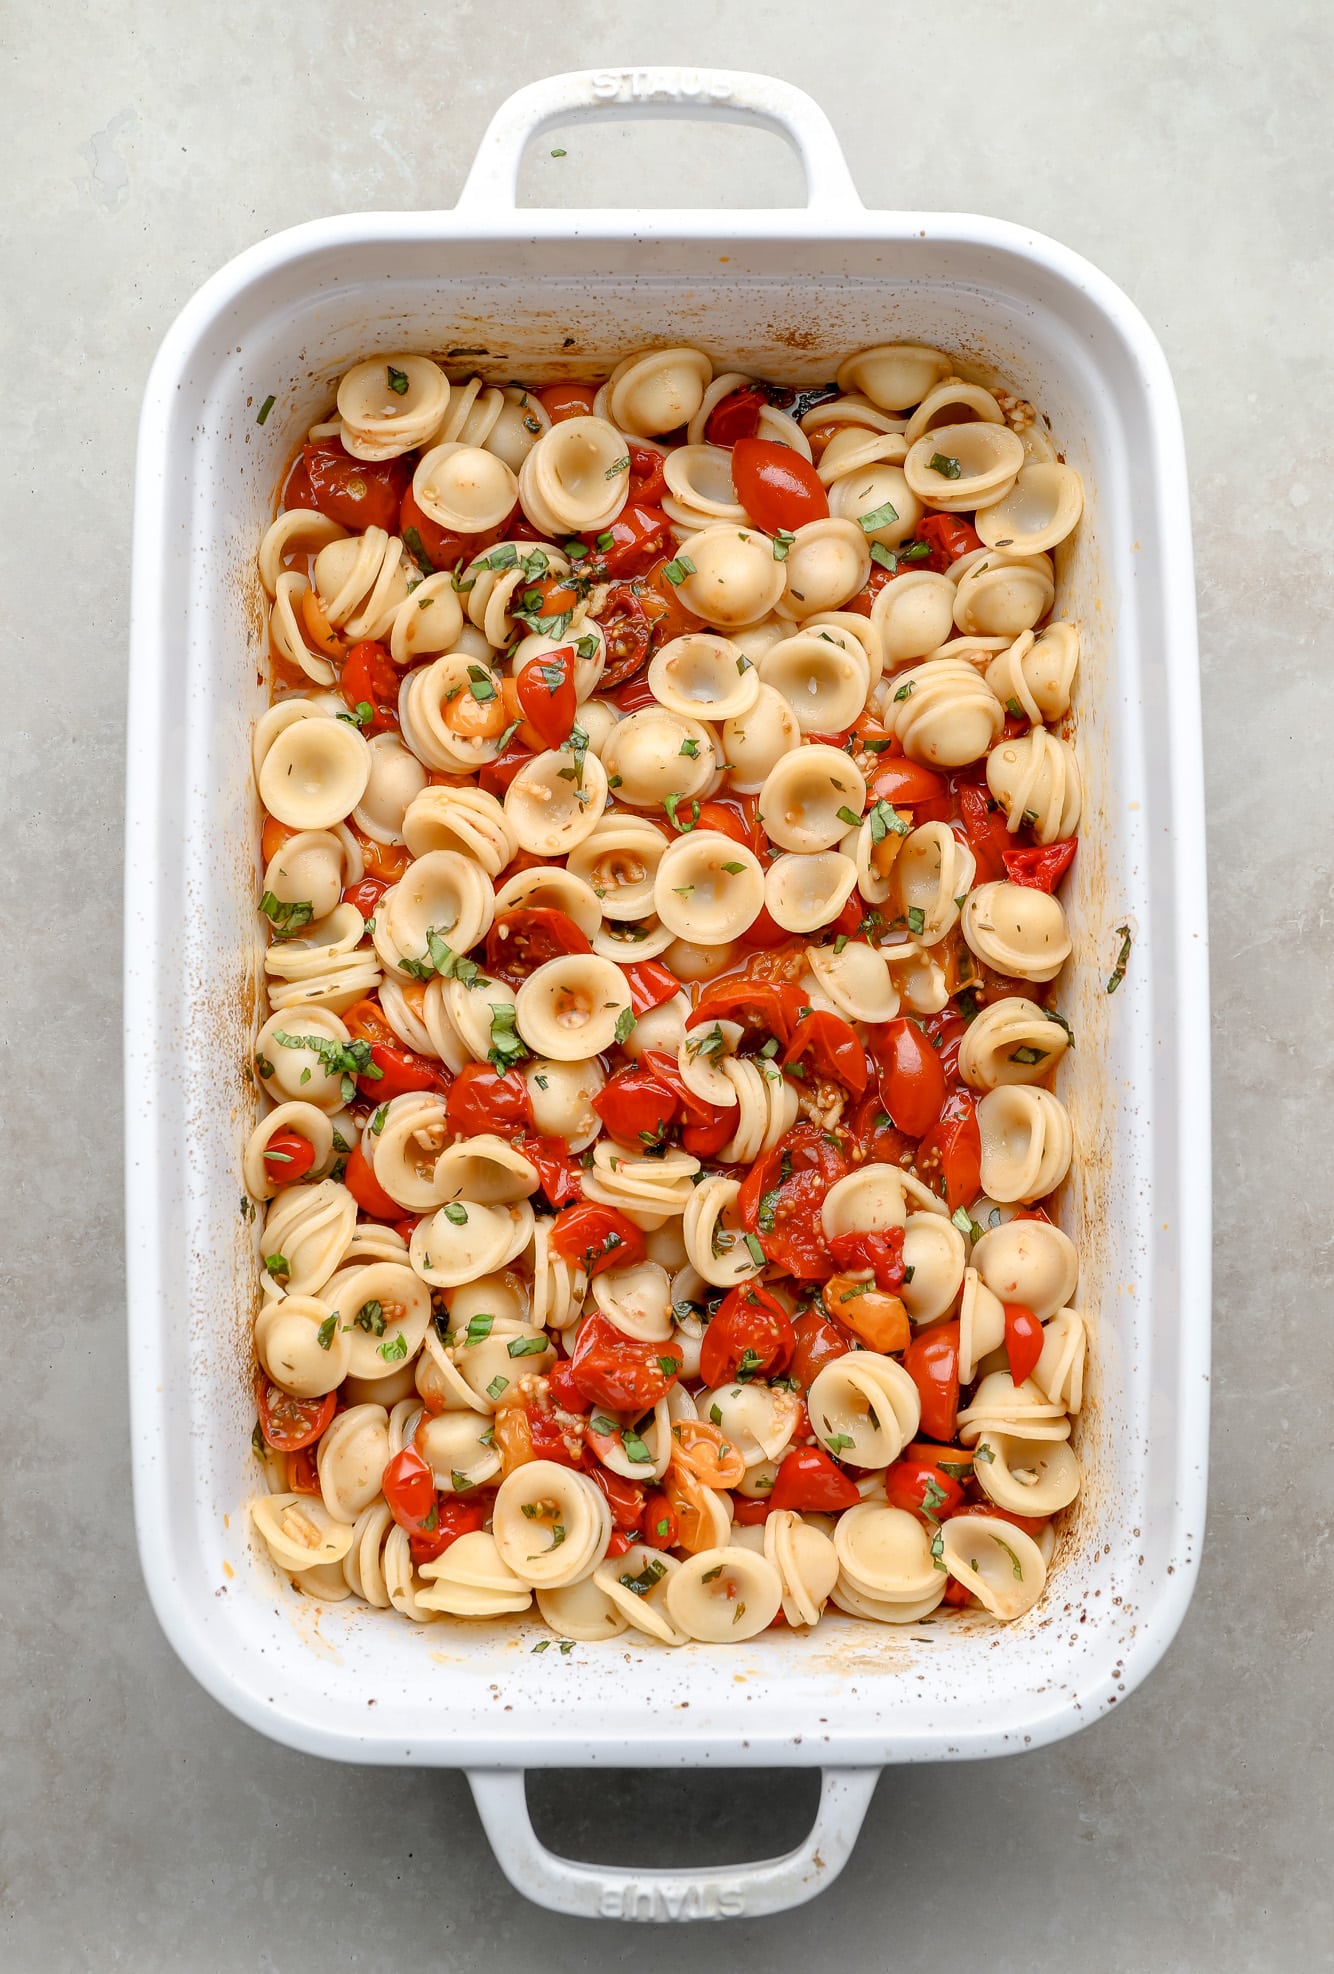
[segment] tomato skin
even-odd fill
[[[755,438],[761,414],[767,402],[762,392],[750,386],[742,386],[723,396],[709,414],[705,428],[705,438],[709,444],[722,447],[734,447],[740,440]]]
[[[586,1202],[567,1209],[559,1215],[550,1236],[550,1251],[559,1258],[582,1265],[591,1277],[610,1268],[635,1265],[645,1257],[644,1232],[617,1209],[594,1202]],[[602,1401],[614,1405],[614,1400]]]
[[[570,1359],[563,1358],[557,1360],[546,1374],[549,1392],[553,1402],[564,1411],[574,1414],[583,1413],[587,1408],[585,1397],[574,1381]]]
[[[355,825],[348,825],[361,849],[366,874],[384,882],[386,887],[399,881],[406,872],[411,860],[404,844],[383,844],[357,830]]]
[[[896,1127],[910,1137],[920,1140],[938,1120],[947,1094],[945,1078],[937,1054],[915,1023],[907,1017],[896,1017],[874,1035],[871,1046],[880,1066],[879,1083],[881,1102]]]
[[[446,1099],[446,1118],[450,1129],[467,1136],[498,1132],[502,1135],[530,1131],[534,1121],[531,1101],[525,1079],[519,1070],[513,1069],[500,1073],[487,1064],[468,1063],[453,1081]]]
[[[812,1307],[793,1321],[794,1349],[788,1372],[804,1389],[808,1389],[821,1368],[851,1350],[851,1338],[818,1308]]]
[[[772,441],[750,437],[737,440],[732,449],[732,476],[738,499],[755,525],[771,535],[781,530],[793,530],[829,515],[828,496],[815,468],[791,448]]]
[[[663,1086],[651,1067],[640,1062],[616,1072],[592,1100],[592,1106],[613,1138],[626,1147],[641,1153],[645,1147],[661,1143],[677,1114],[675,1096]]]
[[[353,645],[344,662],[338,689],[349,710],[356,713],[359,707],[368,704],[372,707],[372,718],[361,726],[363,733],[372,734],[399,730],[397,704],[401,676],[382,645],[369,640]]]
[[[364,920],[373,917],[380,901],[389,887],[385,881],[379,878],[367,876],[344,889],[341,901],[354,905]]]
[[[858,1503],[861,1498],[857,1486],[837,1465],[824,1449],[817,1447],[798,1447],[789,1451],[780,1463],[768,1501],[772,1510],[837,1513]]]
[[[499,913],[487,935],[485,945],[486,970],[516,987],[541,965],[554,958],[591,952],[590,941],[566,913],[547,907],[518,907]]]
[[[336,1408],[336,1394],[332,1392],[320,1398],[302,1399],[291,1396],[274,1383],[262,1371],[257,1374],[255,1387],[257,1408],[262,1436],[268,1445],[278,1451],[296,1452],[320,1439],[334,1415]]]
[[[342,1182],[352,1194],[359,1207],[375,1220],[391,1224],[402,1216],[402,1207],[376,1182],[359,1141],[348,1157]]]
[[[633,495],[619,515],[604,530],[581,536],[607,579],[622,580],[643,574],[671,541],[669,517],[659,507]]]
[[[730,977],[705,986],[698,1005],[684,1023],[688,1030],[723,1019],[737,1021],[777,1039],[784,1048],[792,1040],[804,1001],[800,990],[788,984]]]
[[[435,1508],[436,1526],[434,1530],[422,1529],[410,1532],[409,1546],[413,1561],[417,1565],[438,1559],[462,1534],[482,1530],[494,1496],[488,1491],[484,1499],[437,1496]]]
[[[983,785],[969,784],[958,787],[957,796],[961,826],[976,860],[976,879],[978,883],[1003,880],[1006,875],[1005,856],[1013,847],[1005,816]]]
[[[988,1500],[968,1504],[950,1520],[965,1518],[971,1515],[1003,1520],[1035,1537],[1048,1525],[1051,1517],[1028,1517],[1002,1508]]]
[[[312,508],[358,533],[373,525],[396,534],[403,494],[410,484],[415,462],[407,456],[380,462],[361,461],[348,454],[337,437],[307,444],[302,455]]]
[[[1052,894],[1072,863],[1078,846],[1078,838],[1070,838],[1049,844],[1008,849],[1002,852],[1005,875],[1011,882]]]
[[[868,1080],[865,1050],[852,1027],[839,1015],[817,1010],[800,1020],[782,1059],[784,1070],[810,1056],[817,1074],[838,1082],[855,1097],[861,1097]]]
[[[665,1493],[654,1489],[646,1494],[639,1539],[648,1547],[656,1549],[669,1549],[676,1544],[679,1534],[676,1514]]]
[[[308,1140],[295,1131],[286,1130],[275,1133],[268,1142],[263,1157],[266,1173],[271,1180],[284,1186],[295,1184],[309,1172],[315,1163],[315,1150]]]
[[[664,471],[665,454],[652,445],[638,443],[632,439],[627,444],[630,460],[628,505],[658,506],[667,490]]]
[[[537,1170],[542,1189],[550,1205],[555,1209],[581,1197],[579,1170],[571,1156],[566,1140],[549,1136],[519,1136],[514,1141],[516,1147]]]
[[[558,382],[542,387],[535,394],[554,424],[574,417],[591,416],[598,388],[596,384],[571,380]]]
[[[430,517],[416,501],[410,481],[402,498],[396,531],[403,539],[409,556],[422,575],[438,572],[454,572],[485,554],[509,533],[512,516],[493,528],[476,533],[463,534],[444,528]]]
[[[711,1157],[721,1150],[736,1129],[738,1114],[736,1107],[717,1107],[698,1097],[687,1087],[676,1059],[663,1051],[646,1050],[641,1059],[643,1066],[652,1070],[662,1088],[674,1098],[677,1116],[681,1125],[681,1142],[683,1150],[699,1158]]]
[[[943,1196],[951,1212],[969,1205],[981,1193],[981,1142],[975,1100],[969,1091],[957,1088],[947,1097],[939,1120],[919,1142],[914,1161],[917,1174],[934,1191],[939,1192],[944,1181]],[[957,1068],[957,1037],[953,1048],[953,1067]],[[947,1069],[942,1053],[942,1072]]]
[[[524,718],[537,734],[545,748],[557,749],[570,737],[575,720],[577,705],[574,683],[575,651],[572,645],[533,658],[522,666],[515,678],[515,693]]]
[[[619,962],[626,977],[633,1012],[636,1018],[671,999],[681,990],[681,984],[665,965],[655,960],[637,962]]]
[[[382,1491],[397,1524],[410,1534],[427,1532],[423,1526],[432,1516],[436,1508],[436,1490],[430,1465],[414,1446],[408,1445],[392,1458],[384,1468],[381,1485]]]
[[[615,1528],[627,1533],[638,1531],[644,1518],[646,1503],[644,1486],[606,1468],[590,1448],[586,1448],[581,1463],[581,1470],[592,1479],[606,1498]]]
[[[744,1526],[754,1526],[763,1524],[771,1511],[772,1504],[768,1495],[752,1498],[734,1492],[733,1497],[733,1519],[735,1523]]]
[[[670,1343],[643,1343],[625,1336],[606,1317],[596,1313],[581,1322],[571,1360],[573,1381],[589,1400],[618,1412],[639,1413],[651,1408],[677,1378],[682,1362],[679,1350]],[[676,1367],[668,1374],[661,1365],[672,1361]]]
[[[287,1455],[287,1483],[289,1491],[314,1496],[322,1495],[316,1456],[317,1446],[313,1443]]]
[[[829,1243],[831,1252],[840,1270],[872,1269],[876,1287],[883,1294],[896,1294],[903,1285],[905,1273],[903,1258],[904,1228],[895,1227],[881,1232],[857,1232],[833,1236]]]
[[[904,807],[916,809],[917,805],[926,802],[944,802],[948,796],[948,785],[945,778],[929,767],[904,758],[895,757],[882,761],[869,778],[869,794],[872,801],[883,799],[896,808]]]
[[[983,545],[975,530],[965,521],[953,514],[930,513],[920,521],[916,530],[916,538],[928,542],[933,552],[927,566],[938,573],[946,573],[953,562]]]
[[[959,1390],[959,1323],[953,1322],[934,1326],[913,1340],[904,1353],[902,1363],[917,1386],[921,1402],[921,1431],[929,1439],[948,1442],[954,1438],[957,1425]]]
[[[781,1376],[791,1360],[795,1346],[794,1328],[783,1306],[763,1288],[743,1284],[729,1292],[705,1330],[700,1353],[700,1374],[706,1386],[715,1387],[736,1378],[744,1360],[747,1364],[747,1375]]]
[[[449,1086],[447,1072],[442,1072],[442,1065],[399,1044],[376,1042],[371,1047],[372,1064],[380,1073],[378,1077],[358,1076],[357,1085],[362,1094],[378,1104],[409,1092],[446,1090]]]
[[[929,1457],[913,1457],[911,1449],[889,1467],[885,1474],[886,1497],[891,1505],[914,1514],[931,1526],[953,1514],[962,1506],[965,1498],[963,1485],[958,1479],[944,1473],[935,1460]],[[932,1495],[933,1509],[929,1511],[924,1506],[928,1486],[938,1489],[942,1499]]]
[[[1005,1303],[1004,1308],[1005,1332],[1005,1344],[1010,1366],[1010,1374],[1015,1385],[1020,1385],[1032,1375],[1042,1352],[1044,1334],[1042,1325],[1030,1308],[1024,1305]]]

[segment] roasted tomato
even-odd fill
[[[838,1513],[857,1504],[861,1498],[856,1484],[837,1465],[827,1452],[818,1447],[801,1447],[790,1450],[780,1463],[768,1501],[771,1510],[785,1509],[800,1512]]]
[[[336,437],[307,444],[302,455],[309,497],[307,504],[357,534],[374,525],[392,535],[397,532],[403,493],[410,484],[415,462],[409,455],[376,463],[353,458]]]
[[[291,1396],[261,1372],[256,1379],[256,1400],[261,1433],[267,1444],[280,1452],[295,1452],[316,1442],[323,1434],[336,1412],[336,1395],[332,1392],[322,1397],[305,1399]]]
[[[879,1064],[879,1087],[882,1104],[897,1128],[913,1138],[921,1139],[939,1119],[946,1095],[946,1080],[937,1054],[914,1020],[899,1016],[872,1035],[871,1048]]]
[[[486,970],[516,987],[541,965],[554,958],[591,951],[590,942],[574,921],[561,911],[545,907],[518,907],[499,914],[487,935],[485,947]]]
[[[712,1388],[735,1379],[782,1376],[791,1360],[796,1345],[792,1323],[781,1303],[764,1289],[754,1285],[741,1285],[729,1292],[705,1330],[700,1352],[700,1376]]]
[[[559,1258],[579,1264],[591,1277],[609,1268],[635,1265],[645,1257],[644,1233],[617,1209],[594,1202],[587,1202],[567,1209],[559,1215],[550,1236],[550,1251]]]
[[[670,1343],[646,1343],[628,1337],[601,1314],[592,1314],[581,1322],[570,1362],[572,1379],[588,1400],[616,1411],[637,1414],[652,1408],[679,1374],[682,1361],[679,1350]]]
[[[468,1063],[453,1081],[446,1100],[447,1121],[451,1130],[466,1136],[495,1133],[506,1136],[531,1132],[534,1120],[527,1084],[521,1072],[516,1069],[500,1072],[486,1064]]]
[[[829,517],[828,495],[814,467],[791,448],[778,442],[749,437],[736,440],[732,454],[732,476],[738,499],[755,525],[770,534],[795,530],[809,522]]]
[[[959,1394],[959,1325],[957,1321],[934,1326],[912,1340],[904,1354],[903,1365],[917,1386],[921,1403],[921,1430],[928,1439],[949,1442],[956,1432]]]

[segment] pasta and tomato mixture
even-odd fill
[[[1071,1120],[1051,1081],[1073,1037],[1050,996],[1073,945],[1058,890],[1075,854],[1082,781],[1066,737],[1079,630],[1057,618],[1052,550],[1079,524],[1083,489],[1028,404],[961,378],[947,353],[901,342],[850,354],[828,388],[798,390],[724,372],[693,347],[636,351],[600,382],[496,387],[410,353],[355,364],[294,464],[260,551],[276,692],[255,733],[269,1009],[253,1062],[268,1105],[244,1152],[247,1194],[262,1205],[255,1445],[268,1479],[252,1518],[276,1565],[316,1598],[357,1597],[418,1622],[536,1612],[560,1640],[736,1641],[838,1612],[895,1625],[959,1606],[1014,1620],[1037,1601],[1081,1470],[1069,1443],[1087,1355],[1074,1246],[1047,1211],[1072,1162]]]

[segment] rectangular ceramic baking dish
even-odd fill
[[[561,1911],[659,1919],[773,1911],[813,1895],[844,1863],[883,1765],[1016,1752],[1062,1737],[1117,1705],[1154,1664],[1180,1624],[1199,1560],[1205,1493],[1210,1258],[1207,970],[1198,680],[1186,473],[1177,405],[1160,346],[1126,296],[1086,262],[1049,240],[986,218],[864,211],[826,117],[796,88],[753,75],[657,70],[564,75],[523,89],[498,111],[454,211],[349,216],[298,227],[245,252],[198,291],[164,340],[147,388],[140,435],[134,542],[126,964],[129,1305],[136,1510],[142,1563],[156,1612],[181,1658],[214,1696],[257,1729],[302,1750],[351,1761],[464,1767],[501,1866],[521,1892]],[[241,1071],[259,1018],[255,811],[248,734],[267,697],[266,636],[254,559],[283,463],[355,358],[417,348],[497,380],[593,375],[642,344],[695,342],[724,367],[793,382],[825,380],[846,351],[899,338],[931,342],[1037,403],[1087,488],[1085,517],[1061,573],[1062,612],[1084,631],[1076,710],[1087,805],[1070,906],[1077,955],[1062,1002],[1078,1041],[1062,1072],[1080,1151],[1061,1214],[1083,1257],[1079,1300],[1092,1324],[1091,1394],[1076,1440],[1087,1478],[1041,1604],[1012,1627],[968,1616],[903,1631],[837,1618],[806,1637],[770,1633],[738,1649],[591,1647],[534,1655],[527,1624],[412,1626],[350,1603],[320,1608],[289,1590],[250,1542],[245,1504],[255,1484],[248,1368],[256,1235],[242,1208],[239,1161],[256,1100]],[[565,1861],[543,1850],[528,1823],[522,1769],[535,1765],[819,1765],[825,1786],[811,1837],[789,1857],[710,1872],[627,1872]],[[641,112],[757,122],[789,138],[805,165],[810,202],[797,212],[516,211],[515,176],[528,138],[584,115]],[[1125,925],[1135,937],[1128,975],[1114,998],[1104,990]]]

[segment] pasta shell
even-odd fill
[[[1031,887],[1000,881],[983,884],[969,892],[961,917],[964,940],[979,959],[999,972],[1040,983],[1053,979],[1073,948],[1060,900]]]

